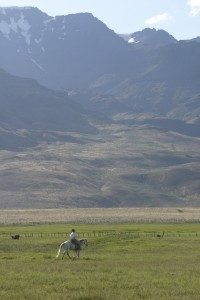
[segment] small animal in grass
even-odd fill
[[[164,236],[165,232],[161,233],[163,234],[157,234],[157,238],[158,237],[160,238]]]
[[[11,235],[11,238],[14,240],[19,240],[20,236],[19,234],[15,235]]]

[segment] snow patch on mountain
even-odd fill
[[[128,43],[139,43],[139,41],[137,41],[133,38],[135,37],[131,37],[128,41]]]
[[[18,30],[18,28],[17,23],[15,21],[13,17],[11,18],[10,19],[10,26],[9,26],[11,30],[13,30],[16,34]]]
[[[10,30],[11,32],[10,27],[7,23],[8,22],[2,21],[0,23],[0,30],[4,37],[8,39],[9,40],[10,40],[10,36],[9,36],[10,34]]]
[[[44,26],[47,27],[49,23],[55,20],[55,18],[53,17],[48,17],[48,19],[43,21]]]
[[[21,17],[17,23],[18,27],[21,29],[21,33],[24,37],[26,41],[27,45],[30,45],[31,35],[30,36],[29,31],[31,27],[29,23],[27,22],[29,21],[26,21],[23,14],[21,14]]]
[[[16,22],[13,17],[10,18],[8,22],[7,22],[4,20],[3,19],[0,23],[0,31],[3,35],[3,36],[9,40],[12,38],[10,36],[12,32],[19,33],[24,37],[27,45],[30,45],[31,39],[31,34],[29,33],[31,26],[25,18],[23,14],[24,13],[21,13],[20,17]]]
[[[38,44],[41,42],[41,39],[36,39],[35,37],[35,43]]]

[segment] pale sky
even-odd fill
[[[90,12],[106,24],[110,28],[119,33],[131,33],[143,29],[147,27],[166,30],[176,38],[179,39],[189,39],[200,35],[200,0],[0,0],[0,6],[33,6],[37,7],[51,16],[60,15],[66,15],[71,13],[86,12]]]

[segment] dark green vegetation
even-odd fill
[[[82,252],[80,260],[70,260],[66,257],[63,261],[55,258],[60,243],[64,241],[65,237],[49,236],[21,237],[19,241],[11,240],[9,233],[47,233],[68,233],[72,225],[55,225],[7,227],[1,225],[0,232],[0,298],[5,299],[93,299],[167,299],[199,299],[200,295],[199,279],[200,273],[199,255],[200,235],[198,224],[171,224],[165,225],[155,224],[143,225],[131,224],[127,225],[87,225],[75,226],[79,232],[91,233],[105,230],[110,235],[88,238],[89,246]],[[170,234],[162,238],[154,237],[153,232],[163,232]],[[134,231],[140,232],[141,236],[127,234]],[[144,235],[152,232],[152,236]],[[196,231],[199,234],[196,238]],[[182,233],[180,237],[177,233]],[[116,235],[113,233],[122,233]]]

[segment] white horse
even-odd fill
[[[63,248],[63,254],[62,259],[63,259],[65,254],[67,253],[68,256],[71,260],[71,258],[69,254],[69,250],[73,250],[75,251],[78,258],[79,258],[80,254],[80,250],[82,250],[82,249],[84,246],[88,246],[88,244],[87,239],[82,239],[79,241],[80,249],[77,249],[76,250],[76,245],[74,244],[70,241],[66,241],[61,244],[58,251],[56,258],[58,258],[61,251]]]

